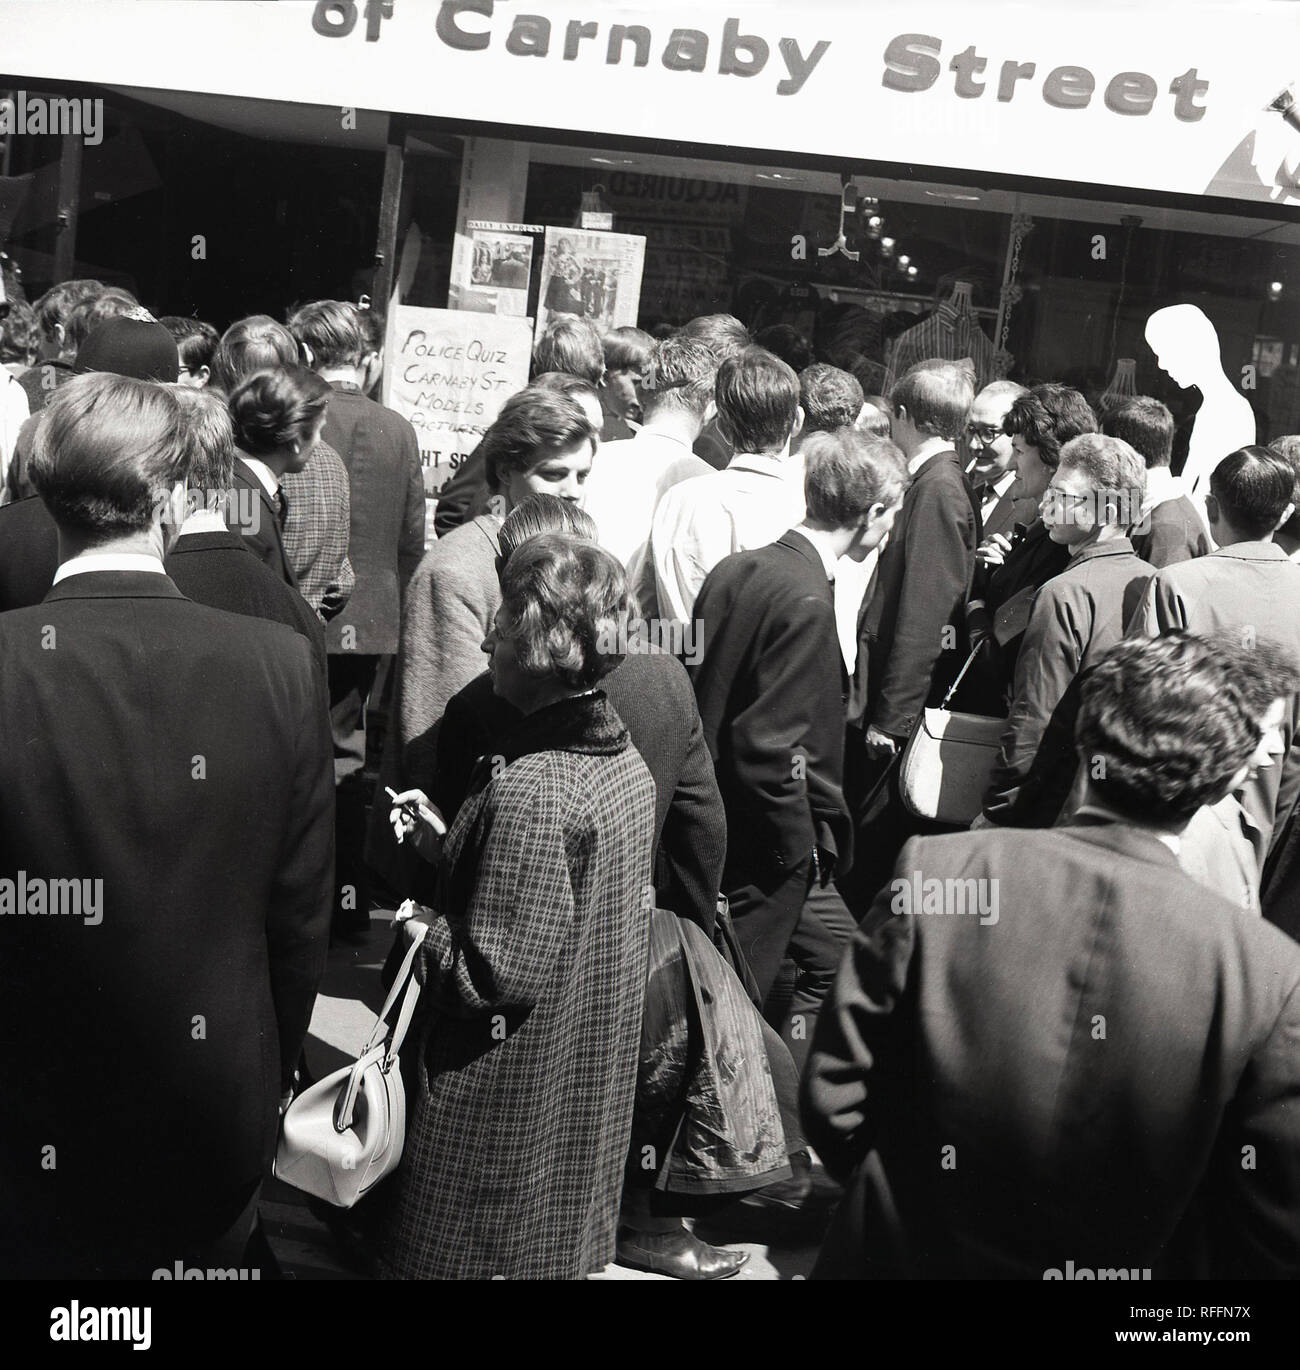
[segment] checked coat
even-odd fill
[[[443,854],[438,904],[418,965],[423,984],[414,1046],[406,1064],[408,1132],[379,1264],[385,1277],[428,1279],[581,1279],[612,1257],[633,1106],[647,969],[655,795],[651,776],[602,691],[558,702],[526,717],[500,748],[506,764],[495,776],[485,761],[450,831]]]

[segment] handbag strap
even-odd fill
[[[949,705],[969,668],[984,645],[984,641],[982,640],[971,651],[964,664],[953,683],[945,695],[939,707],[943,711],[947,711]]]
[[[346,1088],[339,1092],[334,1111],[333,1121],[336,1132],[343,1133],[351,1126],[356,1099],[364,1072],[377,1061],[385,1073],[391,1068],[409,1027],[421,988],[413,973],[415,961],[427,933],[427,925],[419,923],[383,1006],[368,1038],[350,1072]],[[400,997],[402,1005],[395,1023],[389,1025],[389,1016]]]

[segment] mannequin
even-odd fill
[[[1218,334],[1213,324],[1199,307],[1187,303],[1159,309],[1149,317],[1144,335],[1156,356],[1157,363],[1181,388],[1198,387],[1205,399],[1194,421],[1187,460],[1181,475],[1192,498],[1203,508],[1210,475],[1223,456],[1256,442],[1256,419],[1250,404],[1223,372]]]

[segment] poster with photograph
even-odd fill
[[[507,398],[527,385],[532,338],[527,318],[401,305],[390,308],[384,374],[384,402],[408,419],[416,430],[427,495],[433,496],[473,450]]]
[[[637,324],[646,240],[643,236],[547,227],[536,329],[538,338],[554,317],[567,314],[589,320],[600,331]]]
[[[471,221],[468,225],[468,242],[457,258],[458,277],[451,306],[468,311],[522,317],[527,315],[535,244],[544,230],[539,226]]]

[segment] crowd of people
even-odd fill
[[[735,317],[703,316],[659,337],[560,315],[536,343],[531,384],[507,400],[470,457],[428,505],[414,429],[374,397],[382,365],[374,314],[331,299],[229,326],[152,314],[124,290],[69,280],[6,322],[6,425],[0,429],[0,1030],[12,1044],[0,1148],[0,1270],[10,1277],[143,1277],[177,1262],[275,1268],[257,1213],[283,1112],[313,1079],[308,1031],[330,944],[366,944],[399,903],[385,978],[414,940],[420,997],[401,1063],[407,1117],[401,1165],[351,1210],[323,1211],[346,1259],[380,1278],[583,1278],[613,1262],[695,1281],[735,1276],[746,1254],[697,1237],[693,1220],[741,1202],[760,1220],[811,1205],[816,1160],[844,1188],[816,1267],[824,1278],[1044,1278],[1068,1262],[1173,1277],[1300,1276],[1300,435],[1224,453],[1195,493],[1172,474],[1174,417],[1151,396],[1100,404],[1057,382],[976,384],[969,360],[920,359],[877,396],[787,328],[754,340]],[[947,742],[922,755],[913,744],[947,715]],[[998,740],[978,767],[960,727]]]

